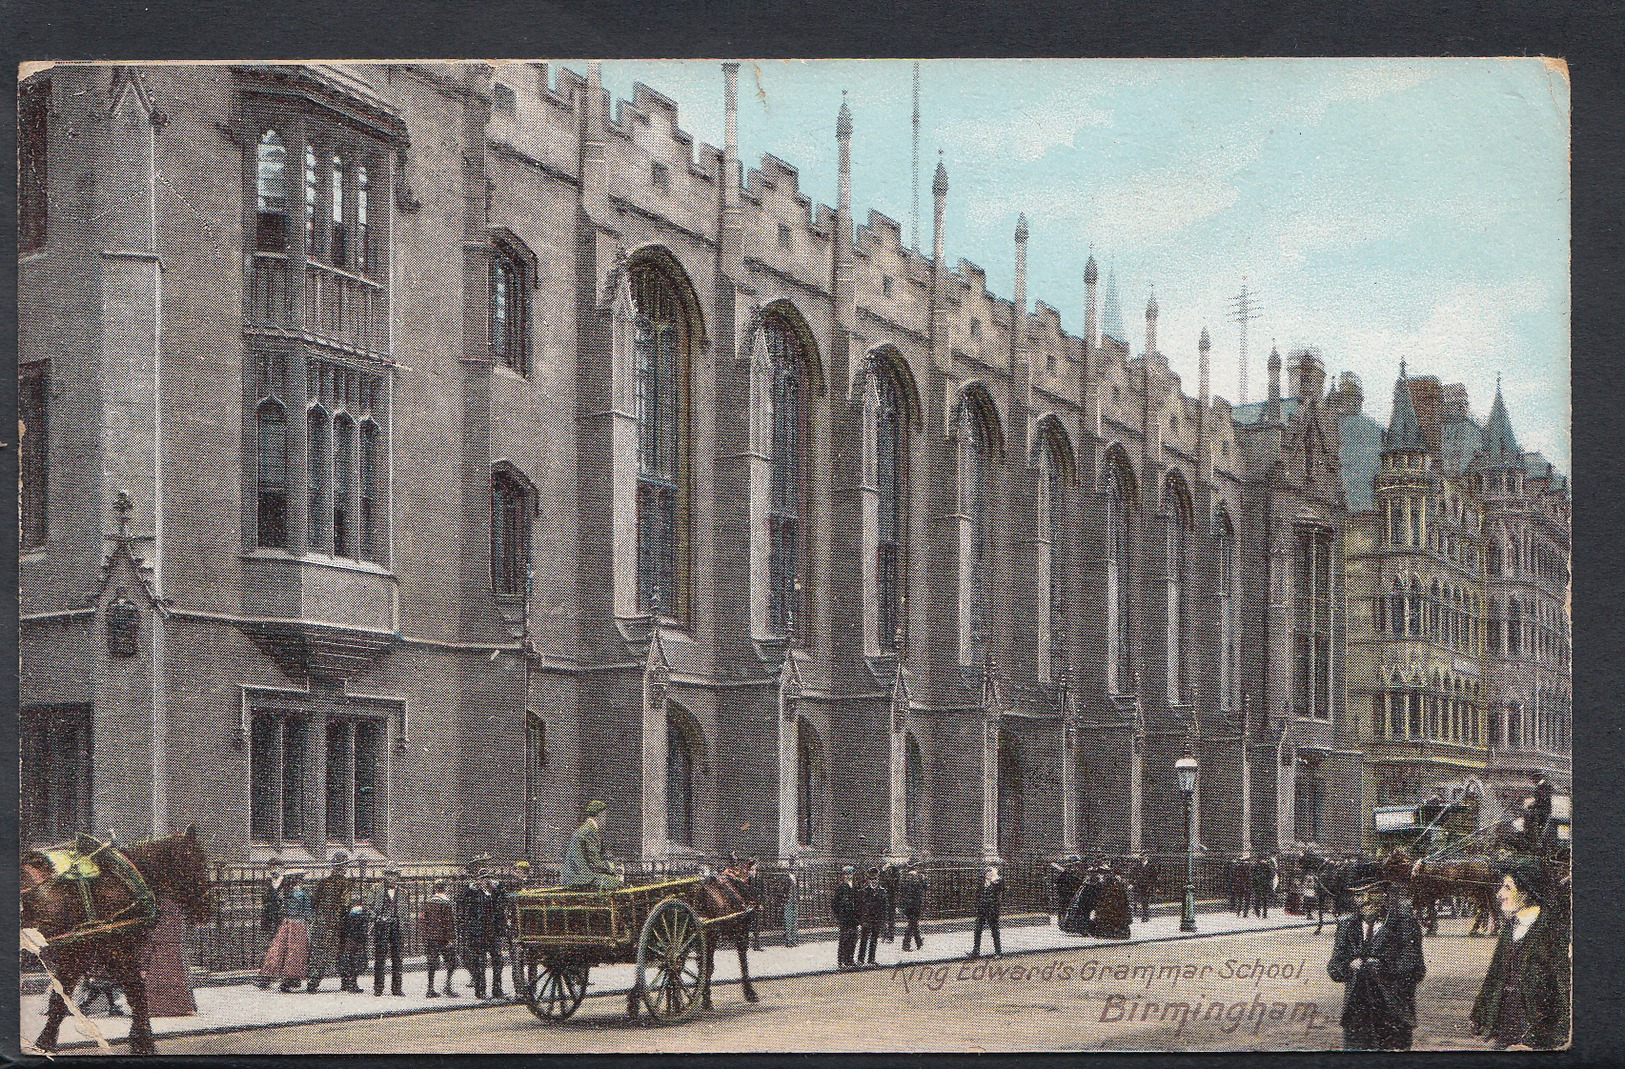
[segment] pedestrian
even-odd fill
[[[431,895],[419,910],[419,933],[424,943],[427,974],[426,998],[439,998],[441,993],[435,989],[436,972],[443,964],[445,972],[444,994],[448,997],[460,997],[460,993],[453,989],[453,974],[457,966],[456,947],[456,913],[448,880],[443,879],[434,881]]]
[[[880,881],[888,899],[887,915],[885,924],[884,941],[889,944],[894,942],[896,929],[897,903],[900,884],[901,871],[896,861],[890,861],[882,868]]]
[[[507,933],[506,900],[490,869],[482,869],[470,894],[468,910],[470,970],[476,998],[506,1001],[502,980],[503,960],[501,950]],[[490,988],[487,996],[487,964],[490,969]]]
[[[1553,810],[1553,790],[1551,784],[1542,772],[1537,770],[1529,772],[1533,783],[1532,795],[1524,810],[1524,841],[1528,852],[1538,856],[1544,848],[1547,827]]]
[[[785,940],[785,946],[792,948],[798,946],[799,890],[800,886],[798,857],[793,854],[788,858],[783,884],[784,898],[783,917]]]
[[[350,993],[364,993],[358,983],[358,979],[366,970],[368,959],[367,942],[370,922],[368,910],[361,891],[353,891],[350,895],[350,904],[342,922],[338,963],[338,971],[341,981],[341,990]]]
[[[755,951],[762,951],[761,933],[762,921],[766,914],[766,890],[757,859],[751,857],[746,864],[745,873],[745,882],[746,892],[752,906],[749,921],[749,928],[751,939],[751,948]]]
[[[1538,861],[1519,860],[1506,864],[1496,898],[1504,923],[1491,961],[1471,1013],[1473,1033],[1493,1039],[1497,1049],[1544,1050],[1566,1048],[1570,1035],[1570,935],[1561,900],[1553,896],[1542,868]]]
[[[402,923],[406,911],[404,891],[399,888],[400,871],[391,864],[383,870],[383,879],[372,896],[371,911],[373,921],[374,959],[373,992],[375,996],[382,996],[386,957],[390,965],[391,995],[397,997],[405,997],[402,974]]]
[[[343,850],[338,850],[330,857],[330,874],[318,881],[313,896],[313,915],[310,930],[307,988],[309,992],[317,992],[323,979],[337,957],[344,915],[347,911],[353,883],[348,871],[351,856]]]
[[[831,899],[832,913],[838,927],[837,964],[839,969],[844,970],[855,968],[855,949],[857,945],[860,917],[859,892],[855,885],[855,868],[849,864],[841,868],[842,878]]]
[[[1267,919],[1277,875],[1274,857],[1264,856],[1256,859],[1253,864],[1251,879],[1252,883],[1251,897],[1253,914]]]
[[[475,981],[473,963],[472,924],[470,918],[475,892],[478,887],[478,872],[490,859],[489,854],[478,854],[465,864],[453,887],[452,893],[455,921],[455,941],[461,963],[468,976],[468,987],[473,988]]]
[[[1238,917],[1245,917],[1249,915],[1251,901],[1253,861],[1250,852],[1245,852],[1230,864],[1230,877],[1231,907]]]
[[[313,911],[311,894],[304,882],[306,872],[302,869],[292,869],[285,874],[281,900],[278,930],[272,940],[259,974],[262,988],[277,979],[281,980],[280,991],[291,992],[305,979],[308,960],[309,924]]]
[[[995,957],[1003,957],[999,926],[1001,901],[1004,885],[998,865],[994,864],[987,867],[979,881],[976,897],[976,914],[974,928],[973,950],[967,955],[973,959],[981,957],[981,940],[984,928],[990,930]]]
[[[286,879],[283,870],[283,861],[278,857],[273,857],[267,862],[268,876],[262,887],[262,907],[260,925],[261,931],[268,936],[274,936],[280,924],[283,889]]]
[[[507,917],[505,923],[505,932],[513,983],[513,991],[516,998],[523,998],[528,992],[525,961],[518,943],[517,895],[521,891],[535,885],[529,861],[519,860],[514,863],[512,878],[499,885],[504,896],[504,906]]]
[[[1360,900],[1358,912],[1339,923],[1328,968],[1329,978],[1346,986],[1342,1018],[1343,1050],[1410,1050],[1416,1021],[1415,992],[1425,973],[1420,924],[1399,899],[1392,897],[1379,864],[1361,865],[1348,889]]]
[[[877,867],[871,867],[866,874],[866,883],[859,896],[860,920],[860,935],[856,963],[873,966],[877,963],[876,958],[878,941],[884,930],[889,910],[889,899],[886,891],[880,882],[881,870]]]
[[[909,952],[911,939],[916,951],[923,948],[923,939],[919,926],[924,904],[927,884],[919,869],[917,861],[910,860],[907,870],[899,882],[898,909],[904,914],[905,924],[902,949]]]
[[[1149,904],[1155,888],[1160,879],[1160,871],[1156,863],[1141,852],[1136,857],[1130,874],[1140,911],[1141,922],[1146,923],[1149,919]]]

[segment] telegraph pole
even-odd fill
[[[1258,295],[1250,294],[1244,276],[1240,294],[1231,299],[1232,305],[1229,318],[1238,322],[1240,334],[1239,357],[1239,391],[1238,406],[1249,402],[1248,323],[1259,318],[1262,312],[1257,303]]]

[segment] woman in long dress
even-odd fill
[[[303,983],[306,975],[309,938],[309,924],[312,914],[312,901],[310,892],[304,881],[304,870],[295,870],[287,874],[292,886],[286,890],[282,906],[281,922],[268,951],[260,973],[259,984],[263,987],[280,978],[282,992],[290,992]]]
[[[178,901],[166,895],[157,895],[158,913],[156,923],[141,951],[142,967],[150,1015],[156,1017],[186,1016],[198,1012],[188,977],[184,948],[186,928],[184,911]]]

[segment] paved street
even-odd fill
[[[1324,975],[1332,934],[1302,927],[1173,940],[1173,918],[1157,918],[1145,932],[1164,936],[1149,942],[1099,943],[1008,956],[998,961],[911,961],[856,973],[769,977],[759,984],[760,1004],[745,1004],[733,982],[717,988],[717,1009],[672,1028],[627,1023],[623,997],[596,987],[572,1020],[547,1026],[519,1005],[465,1007],[436,1013],[367,1017],[372,1007],[389,1010],[388,999],[358,998],[347,1021],[167,1036],[159,1041],[162,1054],[483,1052],[487,1053],[838,1051],[976,1051],[1097,1049],[1314,1050],[1339,1048],[1341,988]],[[1464,936],[1465,922],[1445,921],[1439,937],[1425,941],[1428,975],[1419,992],[1418,1049],[1482,1048],[1465,1030],[1466,1014],[1486,967],[1493,943]],[[1031,949],[1053,927],[1014,929],[1006,950]],[[941,956],[960,951],[964,935],[928,936],[927,954]],[[1210,931],[1236,922],[1222,913],[1203,917]],[[883,948],[883,962],[901,957],[896,945]],[[772,949],[756,961],[771,972]]]

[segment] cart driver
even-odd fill
[[[561,886],[572,889],[610,890],[623,886],[624,881],[618,870],[607,861],[603,854],[600,830],[608,807],[603,801],[594,799],[585,806],[585,819],[571,835],[561,869]]]

